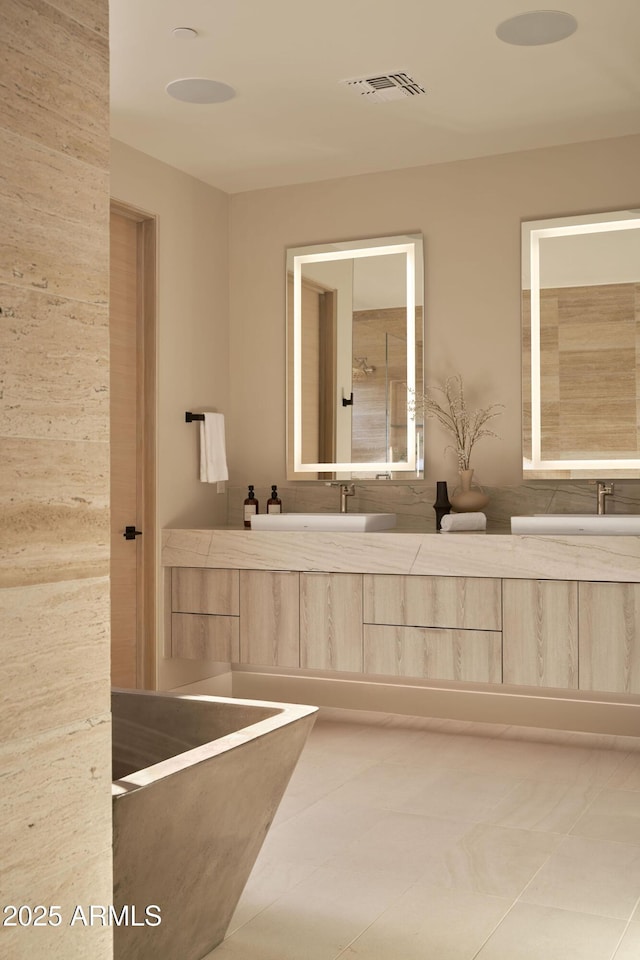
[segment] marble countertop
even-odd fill
[[[162,565],[169,566],[414,575],[427,575],[633,582],[640,582],[640,537],[614,536],[538,536],[503,533],[420,533],[389,531],[358,533],[253,531],[245,528],[218,527],[213,529],[164,529],[162,536]]]

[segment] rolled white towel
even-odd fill
[[[448,514],[442,517],[441,526],[441,531],[446,532],[486,530],[486,515],[481,512],[471,512],[467,513]]]

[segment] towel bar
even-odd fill
[[[204,414],[199,414],[186,411],[185,414],[185,422],[189,423],[195,421],[204,421],[205,417]]]

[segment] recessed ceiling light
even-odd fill
[[[166,88],[168,94],[178,100],[191,103],[205,104],[222,102],[235,97],[235,90],[230,86],[221,82],[203,78],[182,78],[169,83]]]
[[[173,38],[182,39],[194,39],[198,36],[198,32],[194,28],[186,27],[176,27],[172,32]]]
[[[549,44],[565,39],[574,33],[578,26],[577,21],[572,15],[565,12],[552,10],[536,10],[514,16],[500,23],[496,29],[496,34],[498,38],[507,43],[516,45],[529,46]]]

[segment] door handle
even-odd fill
[[[125,527],[125,531],[123,535],[126,540],[134,540],[138,536],[142,536],[142,531],[137,531],[134,525],[130,525]]]

